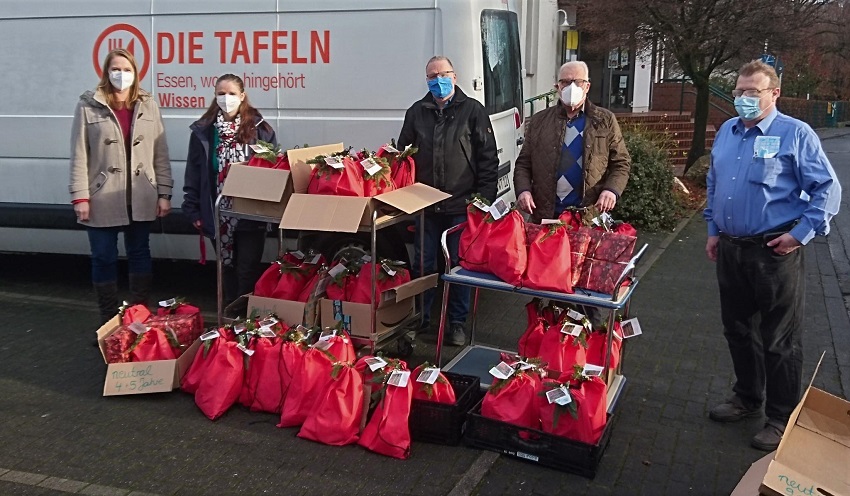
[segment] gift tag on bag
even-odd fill
[[[237,348],[242,351],[245,355],[252,356],[255,352],[255,350],[252,350],[247,348],[243,345],[241,344],[237,344]]]
[[[564,406],[572,402],[571,397],[566,387],[562,385],[561,387],[550,390],[546,392],[546,397],[549,404],[555,403],[561,406]]]
[[[206,341],[214,339],[220,337],[220,333],[216,330],[215,330],[204,333],[200,336],[200,340],[202,341]]]
[[[408,383],[410,374],[410,370],[394,370],[391,374],[388,380],[388,385],[400,387],[406,387]]]
[[[393,154],[397,154],[401,152],[400,151],[391,145],[387,144],[382,147],[382,148],[389,153]]]
[[[339,157],[335,156],[329,156],[324,158],[325,163],[329,166],[335,169],[339,170],[344,168],[343,164]]]
[[[176,298],[169,298],[171,299],[163,300],[158,302],[159,306],[165,308],[169,307],[174,306],[177,302]]]
[[[440,372],[440,368],[429,367],[422,370],[416,381],[417,382],[423,383],[431,385],[435,384],[435,383],[439,376]]]
[[[597,376],[601,376],[604,369],[604,367],[592,364],[585,364],[583,371],[583,375],[590,377]]]
[[[636,336],[642,334],[641,328],[637,318],[636,317],[622,322],[621,326],[623,333],[623,338],[628,338]]]
[[[386,361],[380,357],[371,357],[365,359],[365,363],[370,367],[370,371],[374,372],[381,369],[387,365]]]
[[[492,216],[494,220],[498,220],[508,213],[510,211],[510,207],[506,201],[502,198],[499,198],[488,210]]]
[[[382,167],[375,159],[370,157],[361,161],[360,164],[369,175],[372,176],[381,171]]]
[[[268,148],[268,147],[258,144],[252,144],[248,146],[253,150],[255,154],[263,153],[267,153],[273,151]]]
[[[504,380],[508,378],[513,375],[515,371],[511,366],[506,363],[502,361],[494,367],[490,369],[489,373],[493,376],[498,379]]]
[[[138,335],[145,333],[148,329],[145,325],[139,322],[133,322],[127,326],[131,331]]]

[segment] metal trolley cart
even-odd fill
[[[465,222],[447,230],[442,234],[441,243],[446,262],[446,268],[442,278],[444,283],[441,313],[437,342],[436,360],[438,365],[442,365],[442,348],[445,330],[449,288],[453,284],[459,284],[473,288],[472,318],[470,334],[470,344],[445,366],[445,370],[457,373],[481,377],[481,384],[488,384],[492,381],[488,370],[500,361],[499,356],[501,352],[515,353],[515,350],[508,350],[475,343],[476,319],[478,296],[481,289],[492,290],[526,295],[561,302],[594,307],[608,311],[608,329],[613,329],[617,312],[628,315],[630,299],[638,284],[638,279],[634,276],[635,266],[649,245],[644,245],[627,264],[615,287],[620,289],[612,295],[582,290],[572,294],[517,288],[502,281],[493,275],[470,271],[459,267],[452,267],[446,241],[448,236],[467,227]],[[608,332],[607,347],[603,376],[607,379],[608,387],[607,405],[609,413],[613,412],[614,407],[625,385],[626,379],[621,373],[622,359],[617,370],[609,370],[613,332]],[[622,286],[627,279],[631,280],[629,286]]]

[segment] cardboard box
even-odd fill
[[[769,496],[779,495],[786,496],[813,495],[850,496],[850,402],[814,387],[810,384],[802,399],[793,412],[787,424],[785,432],[760,487],[761,493]]]
[[[288,202],[280,224],[281,229],[322,231],[329,232],[357,232],[361,227],[371,225],[372,215],[375,210],[379,210],[379,216],[396,214],[400,211],[406,214],[413,214],[426,207],[450,197],[450,195],[424,184],[418,183],[370,198],[360,197],[345,197],[326,195],[306,195],[313,166],[305,162],[319,155],[340,151],[344,148],[342,142],[337,144],[290,150],[287,151],[292,170],[293,192]]]
[[[154,361],[119,363],[107,364],[106,378],[104,384],[103,396],[155,393],[160,392],[168,392],[180,387],[180,381],[193,362],[196,353],[200,346],[200,341],[196,340],[178,359]],[[98,344],[106,362],[106,357],[104,340],[121,326],[121,317],[117,315],[101,327],[97,332]]]
[[[293,189],[290,171],[249,166],[245,163],[233,163],[230,167],[222,189],[222,194],[233,198],[232,210],[238,213],[271,217],[277,219],[281,218]]]
[[[314,325],[317,319],[315,311],[310,312],[308,303],[286,300],[248,295],[248,317],[255,314],[263,317],[271,313],[274,314],[285,323],[291,326],[292,325],[302,324],[310,327]]]
[[[775,451],[763,457],[753,463],[733,490],[730,496],[755,496],[759,495],[759,488],[770,463],[774,456]]]
[[[376,332],[378,337],[391,331],[413,315],[415,310],[413,297],[428,289],[436,287],[438,275],[432,274],[411,281],[381,294],[376,313]],[[371,338],[371,305],[362,303],[340,302],[342,314],[351,317],[351,335],[356,337]],[[323,327],[334,327],[337,322],[334,311],[335,301],[324,298],[320,301],[320,309],[321,323]]]

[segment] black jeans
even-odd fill
[[[266,233],[265,225],[249,221],[240,220],[239,225],[234,232],[234,266],[224,267],[223,274],[223,296],[225,306],[242,295],[253,292],[255,284],[263,270],[261,262],[265,245]]]
[[[804,260],[802,247],[785,256],[778,255],[763,244],[735,244],[721,237],[718,248],[716,269],[720,292],[721,316],[736,376],[734,391],[749,407],[757,407],[764,403],[766,416],[770,419],[786,422],[799,400],[801,391],[803,354],[801,337],[805,290]]]

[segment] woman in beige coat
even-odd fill
[[[86,226],[91,247],[92,277],[101,318],[104,322],[116,314],[119,302],[117,284],[118,233],[123,231],[129,270],[130,302],[145,303],[152,285],[152,269],[149,241],[151,225],[155,218],[167,215],[171,208],[172,177],[164,128],[158,106],[150,94],[140,89],[136,60],[132,54],[123,49],[109,51],[103,66],[103,73],[96,89],[82,94],[76,108],[71,135],[70,192],[78,222]]]

